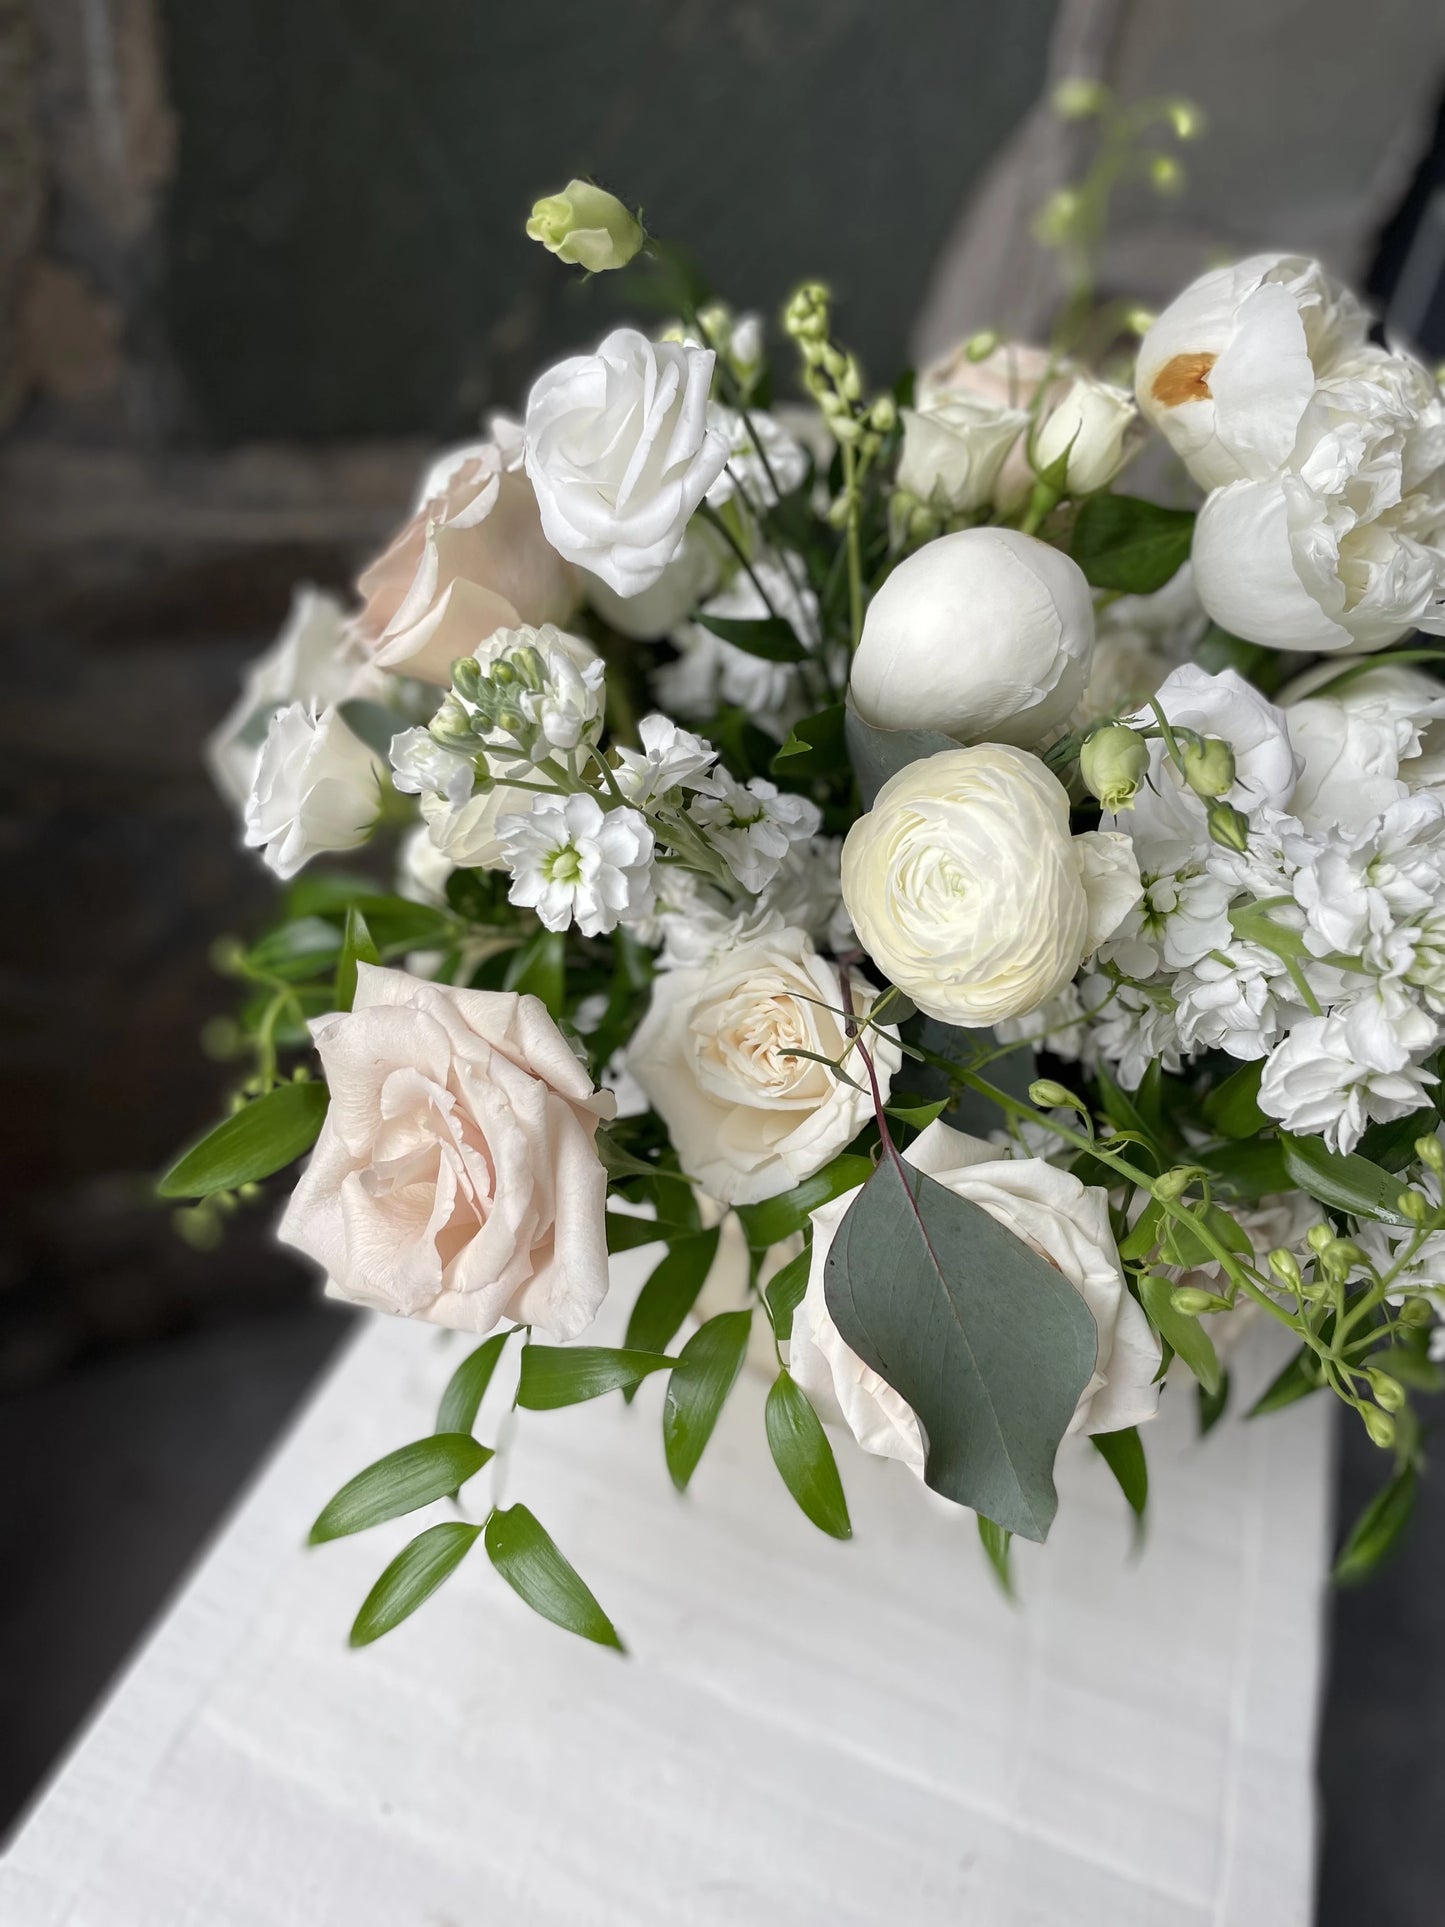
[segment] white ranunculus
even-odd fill
[[[1139,899],[1139,873],[1128,838],[1112,834],[1070,835],[1068,794],[1038,759],[1008,745],[986,745],[946,752],[910,764],[888,781],[848,834],[842,854],[842,894],[860,940],[881,970],[927,1014],[954,1025],[980,1026],[1031,1012],[1061,991]]]
[[[280,877],[288,880],[315,854],[355,848],[369,838],[380,810],[383,760],[348,727],[334,707],[317,712],[303,702],[295,702],[273,716],[245,808],[245,844],[263,850],[265,863]]]
[[[505,438],[456,448],[436,461],[423,480],[415,511],[387,548],[361,575],[357,587],[365,602],[356,624],[381,668],[443,686],[450,680],[450,664],[498,629],[566,621],[579,600],[575,573],[545,540],[532,487],[522,469],[513,426],[501,421],[492,432]]]
[[[1086,687],[1094,640],[1093,598],[1082,572],[1070,558],[1038,539],[1003,528],[979,528],[950,534],[928,543],[893,570],[869,605],[851,676],[852,699],[864,720],[882,729],[931,728],[965,741],[988,740],[1033,747],[1067,719]]]
[[[1034,460],[1039,471],[1050,469],[1062,458],[1066,463],[1065,492],[1076,497],[1104,490],[1124,468],[1139,446],[1138,411],[1128,391],[1088,374],[1078,374],[1060,400],[1045,417],[1035,437]]]
[[[1369,319],[1347,291],[1332,282],[1318,263],[1299,256],[1264,254],[1203,275],[1182,292],[1147,330],[1136,363],[1136,390],[1143,414],[1162,432],[1200,486],[1209,490],[1237,481],[1274,479],[1290,460],[1317,382],[1364,346]]]
[[[688,522],[728,459],[729,437],[708,423],[708,401],[714,354],[688,343],[653,343],[636,330],[623,328],[608,335],[595,354],[567,359],[545,372],[532,387],[526,411],[525,457],[548,540],[561,556],[593,572],[621,596],[636,595],[655,583],[680,546]]]
[[[540,1326],[559,1339],[572,1339],[590,1323],[607,1290],[606,1175],[594,1144],[598,1123],[614,1115],[611,1094],[598,1092],[540,1000],[534,996],[451,988],[361,963],[352,1013],[319,1018],[311,1027],[332,1098],[319,1140],[282,1218],[278,1235],[325,1267],[330,1293],[368,1306],[479,1334],[505,1318]]]
[[[240,807],[249,794],[271,717],[277,709],[297,701],[322,707],[355,698],[378,699],[393,685],[370,665],[360,648],[340,603],[332,596],[305,584],[295,590],[287,621],[273,645],[246,667],[241,695],[207,742],[206,753],[212,776],[224,797]]]
[[[871,1096],[798,1051],[833,1060],[848,1057],[843,991],[837,968],[818,954],[802,931],[785,927],[726,950],[710,968],[671,970],[654,980],[651,1003],[627,1053],[627,1066],[663,1119],[683,1170],[712,1197],[731,1205],[754,1203],[782,1193],[811,1176],[847,1145],[873,1113]],[[891,1031],[869,1031],[869,1047],[884,1096],[902,1057]],[[854,979],[855,1009],[863,1016],[873,997],[859,994]],[[864,1085],[855,1053],[843,1067]]]
[[[1157,1412],[1160,1345],[1125,1283],[1109,1221],[1107,1193],[1038,1158],[1000,1158],[996,1147],[935,1121],[902,1154],[908,1162],[958,1196],[971,1200],[1057,1268],[1082,1296],[1099,1330],[1095,1370],[1079,1400],[1068,1431],[1094,1433],[1115,1431],[1147,1421]],[[926,1453],[918,1421],[904,1399],[846,1345],[827,1308],[824,1283],[827,1258],[839,1227],[857,1193],[845,1193],[812,1213],[813,1241],[808,1288],[794,1315],[788,1369],[824,1417],[841,1419],[866,1450],[905,1462],[921,1477]]]
[[[965,395],[943,395],[929,404],[902,410],[903,444],[897,474],[897,486],[944,514],[972,514],[990,505],[1005,460],[1028,425],[1028,412]]]
[[[997,342],[986,355],[978,355],[975,344],[967,340],[919,373],[916,392],[917,407],[926,413],[947,399],[965,399],[997,413],[1008,411],[1029,413],[1043,385],[1045,394],[1038,400],[1041,414],[1058,401],[1068,387],[1072,367],[1041,347],[1008,341]],[[1006,454],[993,488],[994,506],[1004,515],[1014,514],[1029,498],[1035,479],[1028,457],[1026,438],[1018,436]]]

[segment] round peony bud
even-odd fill
[[[592,183],[574,178],[561,193],[537,200],[525,228],[529,238],[538,241],[565,263],[579,265],[593,273],[627,266],[642,246],[646,235],[639,221],[617,197]]]
[[[883,729],[931,728],[965,741],[987,740],[1033,747],[1066,720],[1086,687],[1094,642],[1093,598],[1083,574],[1072,560],[1040,540],[1003,528],[978,528],[939,537],[902,562],[885,581],[868,608],[851,676],[852,698],[863,720]]]
[[[954,1025],[981,1026],[1034,1011],[1069,984],[1082,962],[1115,929],[1140,896],[1139,874],[1129,839],[1113,833],[1070,834],[1068,795],[1040,760],[1015,748],[991,744],[940,753],[907,766],[884,785],[870,810],[850,830],[842,854],[842,895],[859,938],[880,969],[928,1015]]]
[[[1080,774],[1086,787],[1109,812],[1117,812],[1131,806],[1149,770],[1150,756],[1148,745],[1132,728],[1121,723],[1108,725],[1091,733],[1080,751]]]

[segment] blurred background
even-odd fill
[[[0,1826],[14,1818],[148,1626],[349,1327],[270,1238],[270,1207],[237,1217],[219,1250],[196,1251],[151,1198],[150,1174],[222,1107],[228,1074],[197,1042],[231,995],[208,961],[216,935],[258,928],[272,894],[202,772],[200,743],[232,699],[241,663],[273,637],[297,577],[343,589],[405,508],[427,447],[520,400],[540,364],[602,330],[609,290],[583,284],[522,237],[531,200],[575,173],[595,173],[698,256],[721,292],[770,316],[804,273],[833,283],[845,333],[880,374],[982,325],[1040,335],[1057,291],[1053,259],[1031,239],[1031,212],[1076,169],[1089,137],[1039,105],[1060,77],[1096,75],[1126,97],[1186,94],[1210,119],[1176,196],[1123,192],[1103,289],[1158,304],[1214,257],[1276,245],[1313,253],[1369,291],[1391,326],[1430,358],[1445,356],[1445,15],[1436,0],[1216,0],[1207,10],[1111,0],[649,0],[504,9],[493,0],[206,0],[0,0],[0,596],[4,641],[3,1235],[0,1284]],[[1321,1920],[1438,1921],[1445,1747],[1445,1476],[1438,1476],[1403,1557],[1369,1592],[1341,1597],[1321,1757],[1327,1807]],[[1353,1433],[1341,1451],[1342,1508],[1358,1511],[1379,1471]]]

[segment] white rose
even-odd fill
[[[617,632],[633,640],[653,640],[667,636],[716,590],[722,576],[721,541],[704,525],[694,524],[687,532],[680,548],[652,585],[634,596],[621,596],[599,577],[583,571],[584,588],[588,602]]]
[[[957,1196],[971,1200],[1058,1269],[1084,1299],[1099,1331],[1095,1370],[1079,1399],[1068,1432],[1104,1433],[1149,1421],[1157,1412],[1160,1345],[1126,1286],[1110,1226],[1107,1193],[1040,1159],[1000,1158],[995,1147],[938,1122],[928,1126],[902,1156]],[[921,1476],[926,1455],[918,1421],[906,1401],[846,1345],[826,1306],[825,1266],[834,1237],[857,1193],[846,1193],[812,1213],[813,1241],[808,1288],[794,1315],[788,1369],[825,1418],[841,1419],[866,1451],[902,1460]]]
[[[1029,344],[1005,341],[995,344],[986,355],[978,355],[973,341],[966,341],[919,373],[916,392],[918,409],[927,411],[946,398],[967,399],[996,411],[1022,411],[1026,417],[1043,387],[1040,409],[1045,410],[1061,398],[1069,383],[1069,363],[1061,362],[1046,349]],[[1003,514],[1013,514],[1029,499],[1035,480],[1029,461],[1025,437],[1019,436],[1008,451],[994,484],[994,506]]]
[[[944,395],[926,406],[902,409],[903,443],[897,474],[897,486],[946,514],[971,514],[990,505],[1004,462],[1028,424],[1028,414],[1022,409],[1000,406],[966,395]]]
[[[607,1290],[606,1175],[594,1145],[598,1123],[614,1115],[611,1094],[597,1091],[540,1000],[532,996],[451,988],[361,964],[353,1012],[318,1019],[311,1028],[332,1096],[321,1136],[281,1220],[279,1236],[324,1266],[333,1296],[479,1334],[505,1318],[541,1326],[559,1339],[572,1339],[590,1323]]]
[[[1139,447],[1138,412],[1128,391],[1087,374],[1080,374],[1042,423],[1035,440],[1034,458],[1037,469],[1046,470],[1062,459],[1066,462],[1065,492],[1079,497],[1108,487]]]
[[[636,330],[623,328],[607,336],[595,354],[566,360],[544,373],[533,386],[526,411],[525,458],[548,539],[561,556],[592,571],[621,596],[635,595],[655,583],[678,549],[689,520],[728,459],[728,437],[708,424],[708,398],[715,358],[711,352],[686,343],[653,343]]]
[[[1314,262],[1300,256],[1264,254],[1203,275],[1182,292],[1147,330],[1136,363],[1136,391],[1143,414],[1161,431],[1202,488],[1211,489],[1239,480],[1264,480],[1276,476],[1292,456],[1299,430],[1319,379],[1364,345],[1369,321],[1363,309]]]
[[[457,867],[433,841],[426,823],[413,826],[401,840],[397,853],[396,882],[397,893],[414,901],[436,907],[446,907],[446,884]]]
[[[1039,759],[1008,746],[988,745],[940,753],[907,766],[887,782],[847,835],[842,856],[842,894],[860,940],[883,972],[927,1014],[947,1023],[978,1027],[1029,1013],[1060,992],[1139,899],[1139,874],[1127,837],[1101,833],[1070,835],[1068,795]]]
[[[884,729],[930,728],[966,740],[984,739],[1033,746],[1066,720],[1086,688],[1094,640],[1093,598],[1082,572],[1071,559],[1038,539],[1001,528],[978,528],[949,534],[927,544],[894,568],[868,607],[851,674],[852,699],[864,720]]]
[[[435,793],[422,796],[419,807],[432,845],[450,868],[503,869],[502,845],[511,827],[510,818],[529,813],[536,797],[530,792],[499,781],[484,790],[457,802]],[[529,763],[494,763],[496,775],[513,775],[529,782],[543,780]]]
[[[358,590],[365,602],[356,624],[381,668],[441,685],[449,682],[451,662],[498,629],[565,621],[577,605],[578,589],[574,573],[544,538],[533,489],[521,467],[519,448],[492,441],[463,446],[441,457],[426,474],[414,514],[359,579]],[[502,421],[494,428],[511,444],[515,430]]]
[[[297,701],[321,707],[357,698],[383,699],[388,680],[372,668],[362,654],[339,601],[327,593],[304,584],[295,590],[288,618],[274,644],[246,667],[241,696],[208,740],[205,751],[214,781],[224,796],[239,807],[249,794],[270,719],[277,709]]]
[[[306,704],[298,701],[273,716],[245,808],[245,845],[263,848],[265,862],[280,878],[289,879],[315,854],[354,848],[368,840],[380,810],[383,760],[349,729],[334,707],[317,713]]]
[[[675,969],[655,979],[650,1006],[627,1052],[627,1066],[663,1119],[684,1171],[714,1198],[731,1205],[754,1203],[788,1190],[817,1171],[846,1146],[873,1114],[871,1095],[834,1076],[827,1066],[795,1052],[836,1060],[849,1054],[839,973],[798,929],[778,929],[726,950],[709,969]],[[902,1055],[887,1029],[867,1033],[875,1070],[885,1097]],[[855,1008],[863,1016],[873,1002],[854,982]],[[867,1082],[855,1052],[844,1065],[861,1085]]]

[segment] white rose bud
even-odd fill
[[[1035,439],[1034,456],[1036,469],[1045,472],[1062,459],[1066,462],[1064,491],[1074,497],[1092,494],[1107,487],[1127,464],[1138,446],[1138,412],[1127,390],[1082,373],[1042,424]]]
[[[1034,746],[1068,718],[1087,684],[1094,640],[1093,596],[1081,571],[1070,558],[1036,538],[999,527],[955,532],[925,545],[893,570],[869,605],[851,676],[852,699],[864,720],[884,729],[931,728],[965,741],[984,739]]]
[[[574,178],[561,193],[538,199],[526,224],[526,233],[566,263],[579,265],[592,273],[621,268],[631,261],[643,244],[646,235],[639,221],[617,197],[590,182]]]
[[[955,1025],[982,1026],[1033,1011],[1067,986],[1086,957],[1116,928],[1141,893],[1138,870],[1129,839],[1114,833],[1070,834],[1068,794],[1038,759],[1015,748],[992,744],[942,753],[909,765],[883,785],[871,809],[850,829],[842,854],[842,895],[861,942],[886,976],[928,1015]]]
[[[281,879],[289,879],[316,854],[355,848],[369,838],[380,810],[382,759],[350,730],[334,707],[317,712],[298,701],[273,716],[245,808],[245,845],[264,849],[264,861]]]
[[[897,475],[898,486],[935,509],[951,514],[971,514],[990,505],[1005,460],[1027,425],[1028,417],[1024,410],[961,395],[945,396],[917,409],[902,409],[904,437]]]
[[[597,575],[620,595],[636,595],[656,582],[680,546],[687,524],[729,458],[729,438],[709,424],[708,405],[715,355],[691,344],[653,343],[636,330],[622,328],[606,337],[595,354],[567,359],[542,374],[528,399],[524,442],[526,468],[535,490],[544,532],[557,553]]]

